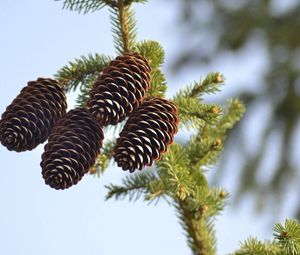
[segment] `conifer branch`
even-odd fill
[[[138,162],[141,166],[150,165],[155,159],[157,169],[127,175],[121,185],[108,184],[106,199],[121,199],[127,197],[132,201],[142,196],[145,201],[153,201],[162,197],[169,199],[178,212],[178,216],[186,233],[189,245],[195,255],[216,255],[216,241],[214,227],[214,219],[224,208],[228,194],[225,190],[209,186],[205,173],[205,167],[215,163],[222,149],[227,133],[241,118],[245,110],[244,105],[238,100],[230,100],[224,111],[220,106],[203,103],[203,95],[218,92],[225,79],[219,72],[207,74],[205,79],[180,90],[173,99],[178,107],[181,120],[184,126],[194,128],[194,134],[189,138],[188,143],[168,145],[173,142],[173,136],[177,127],[177,115],[173,111],[171,106],[163,106],[165,101],[157,101],[166,109],[170,109],[171,115],[164,111],[164,115],[153,114],[148,118],[147,111],[141,114],[143,121],[137,124],[129,122],[129,126],[138,126],[140,132],[130,131],[138,143],[125,143],[121,146],[130,148],[130,152],[124,152],[128,164],[128,156],[135,160],[138,153]],[[65,189],[76,183],[90,167],[101,147],[102,132],[90,113],[76,108],[75,114],[65,122],[59,122],[54,138],[49,138],[55,157],[54,161],[49,155],[53,152],[47,149],[42,157],[47,168],[42,167],[45,180],[52,188]],[[63,8],[84,13],[96,11],[105,6],[110,7],[113,36],[118,55],[134,50],[146,58],[152,67],[151,88],[147,96],[164,96],[167,88],[166,80],[161,68],[164,61],[164,51],[160,44],[154,41],[146,41],[136,44],[136,22],[133,11],[129,6],[134,2],[143,4],[147,0],[55,0],[63,2]],[[3,116],[13,116],[11,120],[1,126],[22,130],[21,137],[27,143],[31,143],[35,134],[41,140],[42,133],[48,134],[58,118],[65,113],[65,98],[61,90],[56,91],[56,82],[49,79],[38,79],[37,83],[29,84],[13,102]],[[136,108],[144,96],[144,89],[137,97],[133,91],[139,85],[138,76],[142,79],[147,79],[147,88],[149,78],[148,73],[144,74],[147,78],[134,72],[136,68],[141,75],[143,67],[132,65],[127,69],[134,74],[128,74],[125,67],[113,73],[106,73],[106,77],[101,80],[101,90],[96,91],[96,102],[109,101],[109,106],[101,108],[100,117],[106,111],[114,115],[118,111],[125,113],[121,100],[116,100],[124,97],[125,107],[130,108],[127,98],[138,97]],[[86,106],[89,93],[95,80],[112,60],[107,56],[96,54],[80,58],[70,62],[56,73],[55,77],[67,92],[80,88],[77,104],[82,107]],[[300,223],[295,220],[288,220],[283,224],[276,224],[274,228],[274,241],[261,242],[255,238],[248,238],[234,254],[239,255],[300,255]],[[90,169],[90,173],[99,175],[107,169],[114,154],[116,141],[112,140],[105,143],[95,165]],[[62,104],[62,110],[51,112],[49,109]],[[102,90],[106,85],[112,90],[106,94]],[[121,74],[118,80],[113,80],[115,73]],[[165,123],[164,117],[174,120]],[[59,185],[50,185],[54,179]],[[122,127],[124,122],[118,124],[116,129]],[[118,110],[109,107],[115,104]],[[130,164],[136,168],[140,169],[139,165]],[[37,112],[31,110],[38,106]],[[36,91],[31,96],[32,88]],[[50,162],[50,169],[45,161]],[[132,106],[131,112],[137,109]],[[14,110],[18,113],[13,117]],[[47,80],[46,85],[41,80]],[[126,81],[129,76],[131,81]]]
[[[241,248],[233,254],[231,255],[247,255],[251,254],[256,255],[288,255],[277,243],[268,241],[264,242],[261,241],[256,238],[250,237],[245,241],[241,244]]]
[[[138,52],[148,60],[150,64],[152,69],[151,74],[151,83],[149,93],[148,91],[149,96],[153,96],[164,97],[167,89],[167,86],[166,79],[162,71],[161,71],[160,67],[164,62],[165,54],[164,50],[160,44],[158,42],[154,41],[142,41],[136,45],[134,50]]]
[[[154,68],[156,69],[152,69],[151,74],[151,83],[150,88],[148,92],[149,96],[153,97],[157,96],[158,97],[165,97],[165,94],[167,90],[167,84],[165,76],[162,71],[158,68]]]
[[[228,100],[228,102],[223,113],[213,125],[206,125],[202,132],[201,136],[204,137],[209,137],[221,139],[222,142],[224,142],[226,137],[226,133],[240,120],[243,115],[245,111],[245,107],[241,101],[237,99],[233,99],[235,100]]]
[[[190,97],[198,97],[203,95],[204,94],[212,94],[217,92],[221,89],[218,88],[224,83],[224,79],[223,75],[218,72],[216,72],[208,74],[204,80],[199,82],[196,82],[192,88],[189,94]]]
[[[208,94],[213,94],[219,91],[220,91],[220,86],[223,85],[225,79],[224,78],[222,74],[218,72],[212,72],[207,75],[204,80],[199,79],[201,80],[199,82],[195,82],[192,84],[181,89],[176,95],[176,97],[192,98],[196,98],[200,99],[201,102],[202,100],[203,95]]]
[[[300,254],[300,225],[298,221],[296,220],[286,220],[285,225],[280,224],[280,223],[275,225],[274,229],[275,233],[274,234],[275,240],[277,240],[280,245],[287,254],[293,255]]]
[[[124,1],[122,0],[118,0],[119,17],[119,21],[121,26],[121,31],[123,42],[123,51],[125,52],[129,52],[130,50],[129,42],[128,23],[127,19],[128,17],[126,15]]]
[[[113,7],[115,6],[115,1],[113,0],[62,0],[64,1],[63,5],[63,9],[68,9],[71,11],[76,11],[76,12],[85,14],[89,12],[94,12],[101,9],[106,5]],[[61,0],[54,0],[57,1],[63,1]]]
[[[219,131],[217,132],[225,134],[229,129],[233,128],[233,127],[241,118],[245,112],[245,107],[243,103],[240,100],[236,99],[230,99],[232,100],[228,100],[226,110],[219,122],[218,125]]]
[[[87,103],[89,98],[89,93],[92,88],[93,84],[96,80],[98,76],[98,74],[96,73],[88,76],[85,80],[80,86],[80,92],[76,100],[76,105],[77,107],[81,107],[85,108],[87,107]]]
[[[160,178],[163,182],[170,194],[174,194],[173,196],[174,198],[179,197],[180,199],[184,199],[188,196],[194,195],[195,182],[192,177],[189,170],[190,166],[190,162],[188,156],[186,152],[182,146],[178,144],[173,144],[175,145],[170,146],[169,152],[163,155],[161,159],[157,162],[158,172]]]
[[[147,196],[147,194],[151,193],[149,187],[150,183],[155,181],[158,178],[152,173],[148,172],[145,172],[141,173],[127,176],[123,181],[123,185],[114,185],[112,184],[104,186],[108,189],[108,192],[106,196],[106,200],[113,198],[118,199],[122,199],[128,196],[130,201],[132,200],[136,200],[137,199],[143,194]],[[145,200],[147,200],[147,197],[145,197]]]
[[[106,170],[113,156],[114,149],[116,141],[115,140],[111,140],[109,141],[108,141],[104,144],[100,154],[97,159],[95,164],[90,170],[90,174],[97,174],[98,177]]]
[[[71,61],[66,65],[59,69],[55,75],[55,77],[62,85],[67,92],[74,91],[80,86],[80,87],[84,86],[94,80],[100,73],[109,63],[112,59],[109,57],[104,55],[100,55],[96,53],[95,55],[90,54],[87,56],[82,56],[78,59]],[[83,90],[82,93],[86,93],[88,91]],[[84,97],[87,95],[85,94],[82,96]]]
[[[113,8],[118,7],[118,3],[117,0],[54,0],[57,1],[63,1],[63,9],[67,9],[71,11],[75,11],[79,13],[87,14],[89,12],[94,12],[99,10],[106,6],[112,7]],[[124,6],[128,6],[132,4],[133,2],[140,3],[145,3],[148,1],[146,0],[124,0]]]
[[[218,105],[200,103],[199,99],[190,97],[185,97],[178,95],[176,95],[173,99],[173,100],[177,105],[179,109],[179,114],[181,122],[181,125],[184,125],[187,129],[196,128],[202,128],[205,124],[206,122],[210,122],[212,123],[216,121],[222,110],[221,109]]]
[[[220,213],[223,210],[226,203],[226,199],[228,196],[227,192],[223,189],[219,188],[213,188],[209,187],[207,183],[199,183],[197,185],[195,194],[190,196],[183,200],[177,199],[175,200],[177,209],[179,213],[179,217],[187,234],[188,242],[195,255],[196,254],[207,254],[211,255],[216,253],[216,241],[214,227],[214,217]]]
[[[137,33],[135,15],[134,9],[131,9],[130,5],[126,6],[124,0],[118,0],[117,7],[110,9],[111,13],[110,17],[112,26],[112,29],[115,47],[118,54],[122,54],[126,52],[130,52],[134,47],[136,43]]]
[[[156,41],[146,40],[148,41],[143,41],[138,43],[135,47],[135,51],[137,51],[138,52],[148,60],[153,70],[154,69],[159,68],[164,62],[165,57],[165,53],[163,48],[160,44],[160,43]]]
[[[240,249],[232,255],[247,255],[251,254],[281,255],[300,255],[300,223],[296,220],[286,220],[284,225],[279,223],[274,226],[274,237],[275,237],[273,241],[268,241],[264,242],[260,241],[256,238],[250,237],[246,241],[242,243]]]
[[[223,189],[209,187],[203,168],[215,163],[223,147],[227,132],[238,122],[245,110],[243,104],[237,100],[230,100],[224,112],[219,105],[203,104],[203,95],[218,92],[224,81],[224,77],[219,72],[207,74],[205,79],[191,85],[179,91],[172,100],[178,105],[181,122],[186,127],[196,129],[196,135],[192,136],[186,145],[173,144],[157,163],[157,172],[144,172],[127,176],[123,181],[122,185],[107,185],[108,192],[106,199],[114,198],[119,199],[127,197],[131,200],[137,199],[143,195],[145,200],[152,201],[161,197],[167,197],[172,200],[187,236],[188,242],[194,254],[199,255],[216,255],[216,243],[214,227],[214,217],[224,209],[227,194]],[[137,29],[133,11],[129,6],[134,2],[146,2],[142,0],[64,0],[64,8],[85,13],[98,10],[106,5],[111,7],[111,18],[113,35],[116,49],[119,55],[133,50],[138,52],[148,60],[152,69],[151,78],[151,88],[147,96],[164,96],[167,88],[166,79],[160,68],[164,61],[164,51],[159,43],[152,41],[146,41],[136,44]],[[88,98],[88,94],[94,81],[102,70],[112,60],[105,56],[96,54],[81,58],[69,63],[57,72],[56,77],[67,91],[76,90],[79,86],[80,94],[77,100],[78,105],[85,106]],[[235,255],[263,254],[270,255],[295,255],[300,254],[300,232],[299,223],[295,221],[287,221],[285,225],[277,224],[274,229],[274,242],[261,242],[253,237],[245,241]],[[90,173],[100,175],[108,166],[113,156],[115,141],[106,143],[95,165],[91,168]]]
[[[180,218],[184,228],[187,233],[188,242],[192,250],[194,255],[213,255],[216,253],[214,232],[210,221],[206,221],[204,214],[205,214],[205,207],[200,209],[202,209],[200,217],[195,218],[194,214],[190,211],[186,200],[178,200],[176,205],[179,213],[179,218]]]
[[[127,6],[132,4],[133,2],[138,3],[143,3],[141,4],[148,2],[148,0],[124,0],[124,4]]]
[[[223,148],[223,143],[221,139],[212,137],[199,138],[199,135],[191,139],[187,145],[187,149],[189,154],[191,158],[191,164],[195,166],[208,166],[214,164],[216,161]]]

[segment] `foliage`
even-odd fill
[[[180,114],[183,124],[188,126],[193,129],[195,134],[191,136],[189,142],[183,145],[177,144],[171,145],[168,150],[156,164],[156,172],[152,173],[147,171],[140,174],[136,174],[125,178],[121,186],[112,184],[107,187],[109,191],[107,198],[124,198],[128,196],[130,200],[136,199],[143,195],[144,200],[151,200],[163,197],[171,204],[175,207],[182,225],[186,232],[188,243],[195,254],[215,254],[216,250],[215,244],[216,240],[214,232],[214,217],[222,211],[225,205],[225,199],[227,196],[227,192],[221,188],[209,187],[205,175],[205,169],[215,163],[223,147],[223,143],[228,129],[232,128],[236,122],[240,119],[243,114],[244,110],[243,104],[237,100],[231,100],[224,109],[218,105],[213,105],[202,103],[202,96],[203,91],[218,91],[217,86],[222,81],[215,78],[220,76],[219,72],[214,74],[210,74],[200,83],[195,82],[194,85],[180,91],[175,95],[174,100],[180,110]],[[189,125],[192,121],[203,124],[198,126]],[[190,104],[191,100],[196,106]],[[218,83],[212,83],[215,79]]]
[[[113,6],[113,2],[115,1],[103,0],[63,0],[63,7],[64,9],[68,9],[72,11],[76,11],[80,13],[82,12],[85,14],[89,12],[93,12],[98,10],[102,8],[107,4],[111,6]],[[55,0],[58,1],[62,1],[60,0]]]
[[[87,14],[89,12],[93,12],[102,9],[105,5],[109,6],[113,8],[117,7],[119,2],[123,2],[125,6],[128,6],[134,2],[139,3],[144,3],[148,1],[146,0],[127,0],[123,1],[111,0],[54,0],[57,1],[63,1],[63,9],[67,9],[81,13]]]
[[[160,44],[158,42],[154,41],[141,41],[143,42],[137,44],[134,49],[147,59],[148,59],[152,69],[151,76],[151,84],[149,94],[149,96],[157,96],[164,97],[166,92],[167,88],[166,80],[164,75],[160,68],[160,67],[164,62],[165,54],[164,50]]]
[[[77,106],[86,107],[89,92],[92,87],[92,85],[99,75],[104,68],[108,65],[112,58],[104,55],[100,55],[96,53],[95,55],[90,54],[87,56],[81,56],[80,58],[70,62],[59,70],[57,72],[54,77],[57,79],[67,92],[74,91],[79,88],[80,93],[76,101],[77,102]]]
[[[110,140],[105,142],[102,150],[96,161],[96,163],[90,170],[90,174],[97,174],[98,176],[99,177],[108,167],[112,159],[113,155],[113,149],[115,145],[115,141],[114,140]]]
[[[177,72],[187,66],[196,66],[209,63],[213,64],[221,56],[230,55],[239,64],[255,58],[262,59],[264,66],[263,70],[256,70],[255,77],[256,84],[255,89],[249,89],[250,80],[245,79],[240,86],[240,92],[233,93],[244,101],[248,110],[246,116],[240,125],[230,133],[224,156],[224,160],[239,152],[242,165],[236,171],[242,173],[235,196],[240,199],[249,192],[256,192],[258,208],[262,209],[272,201],[276,201],[272,208],[282,203],[277,203],[287,191],[291,194],[297,192],[296,186],[297,182],[291,181],[295,176],[299,176],[299,162],[294,157],[293,151],[297,142],[296,136],[300,117],[300,97],[298,91],[300,74],[299,69],[299,53],[300,37],[298,36],[300,29],[299,15],[300,9],[300,1],[290,1],[290,2],[270,0],[259,1],[253,0],[238,1],[232,0],[225,1],[221,0],[210,1],[200,0],[193,0],[189,1],[177,0],[177,9],[181,11],[178,22],[180,36],[178,42],[179,54],[172,69]],[[248,119],[255,119],[260,135],[257,144],[248,142],[249,134],[242,131],[249,125]],[[281,152],[279,157],[269,157],[267,152],[274,146],[274,135],[279,139],[279,144],[276,150]],[[258,109],[263,109],[266,105],[271,106],[270,112],[260,121],[257,116]],[[219,179],[228,174],[226,170],[230,168],[223,167],[217,171]],[[269,173],[270,178],[266,180],[261,180],[262,171]],[[231,68],[237,75],[241,72],[237,63]],[[294,207],[300,218],[300,206],[297,202]],[[237,143],[239,147],[238,152],[234,149]],[[263,163],[267,160],[269,162],[268,167]],[[190,38],[189,42],[185,38]],[[183,43],[187,47],[182,47]]]
[[[96,53],[95,55],[90,54],[87,56],[81,56],[80,58],[70,62],[59,70],[57,72],[54,77],[63,85],[67,92],[74,91],[79,87],[81,88],[91,81],[92,81],[97,77],[104,67],[108,65],[111,60],[112,59],[104,55],[100,55]]]
[[[274,230],[274,239],[271,243],[270,241],[262,242],[255,238],[251,237],[241,244],[241,248],[233,254],[236,255],[296,255],[300,254],[300,225],[298,221],[294,220],[286,220],[285,225],[279,223],[275,225]]]
[[[156,180],[156,177],[154,173],[148,172],[142,172],[144,173],[137,174],[133,174],[126,177],[123,181],[122,185],[117,185],[111,184],[106,186],[106,187],[108,191],[106,198],[107,199],[113,198],[113,197],[117,199],[128,197],[130,201],[138,199],[143,193],[144,197],[144,200],[149,200],[151,196],[149,196],[148,192],[152,194],[152,191],[150,183]]]
[[[137,30],[136,26],[135,13],[133,9],[129,6],[125,6],[127,7],[119,8],[111,8],[110,11],[111,12],[110,19],[111,20],[113,36],[115,48],[118,54],[122,54],[124,52],[129,52],[135,46],[137,39]],[[122,3],[122,1],[118,2]]]
[[[128,197],[130,201],[142,198],[148,202],[158,201],[162,198],[170,204],[175,210],[186,235],[187,241],[194,255],[211,255],[216,254],[216,237],[214,227],[215,219],[224,208],[227,202],[228,194],[223,188],[209,186],[206,176],[207,171],[216,163],[223,148],[228,131],[234,127],[244,114],[245,108],[242,102],[236,99],[228,100],[227,105],[209,104],[204,101],[204,95],[220,92],[220,86],[225,82],[222,74],[215,72],[207,75],[203,80],[197,81],[177,92],[172,100],[178,107],[181,120],[181,127],[189,129],[189,139],[184,143],[175,143],[168,147],[168,151],[157,160],[154,168],[145,169],[141,172],[128,175],[124,178],[121,184],[110,184],[106,186],[108,192],[105,199],[123,199]],[[120,0],[116,1],[70,0],[64,0],[64,8],[84,13],[97,10],[106,5],[111,11],[112,30],[117,54],[135,50],[147,58],[152,68],[152,78],[151,89],[147,97],[158,96],[164,97],[167,87],[167,83],[160,67],[164,61],[164,50],[158,42],[152,41],[137,42],[136,23],[133,10],[130,5],[133,2],[146,2],[144,1],[130,1]],[[68,91],[80,89],[77,103],[81,106],[85,106],[89,91],[94,81],[105,67],[109,64],[111,57],[96,54],[81,58],[69,63],[57,72],[56,77]],[[254,238],[247,239],[235,254],[271,254],[294,255],[299,254],[300,237],[299,222],[290,220],[283,226],[278,223],[275,227],[275,241],[262,243]],[[115,134],[111,140],[105,142],[102,152],[98,158],[96,164],[90,169],[90,173],[99,176],[106,171],[112,159],[115,142]],[[104,133],[113,133],[110,127]],[[121,123],[115,130],[122,127],[124,123]]]

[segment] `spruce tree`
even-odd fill
[[[86,172],[100,177],[115,161],[120,167],[133,173],[124,178],[121,184],[108,184],[106,199],[125,199],[134,200],[140,198],[147,202],[166,201],[174,208],[185,232],[188,244],[193,254],[202,255],[215,255],[217,238],[214,230],[215,220],[225,207],[229,194],[224,188],[211,186],[207,179],[207,173],[217,161],[223,149],[227,134],[241,118],[245,110],[243,103],[237,99],[229,99],[226,105],[207,103],[204,99],[205,95],[219,92],[225,80],[221,72],[214,72],[180,89],[172,98],[166,99],[167,83],[161,66],[164,62],[164,49],[157,41],[137,41],[137,27],[133,5],[147,2],[143,0],[63,0],[63,8],[85,14],[105,8],[109,8],[111,12],[110,16],[116,52],[116,56],[101,55],[96,53],[78,58],[70,62],[56,73],[55,78],[66,92],[78,90],[77,107],[55,122],[53,130],[49,130],[49,138],[42,159],[43,176],[47,184],[56,189],[64,189],[76,184]],[[287,220],[284,225],[280,224],[274,226],[274,240],[262,242],[253,237],[246,240],[234,254],[262,254],[295,255],[300,254],[300,224],[295,220]],[[19,114],[11,117],[9,124],[6,117],[1,120],[0,135],[5,134],[0,142],[12,140],[11,126],[21,127],[16,131],[27,137],[31,129],[37,130],[35,124],[40,117],[37,113],[29,116],[27,106],[40,99],[37,109],[44,113],[41,120],[47,124],[47,112],[44,106],[48,101],[39,93],[32,101],[30,95],[23,95],[22,101],[13,101],[7,112],[14,107]],[[173,138],[177,131],[188,132],[189,140],[182,142]],[[23,134],[22,127],[27,127],[28,132]],[[35,123],[29,126],[28,119]],[[18,104],[26,107],[20,110]],[[112,129],[115,135],[111,137]],[[106,138],[102,146],[103,137]]]

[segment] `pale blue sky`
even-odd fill
[[[0,145],[0,204],[0,254],[11,255],[52,255],[73,254],[105,255],[128,254],[132,255],[175,254],[190,254],[181,228],[172,208],[162,202],[155,206],[141,202],[129,203],[125,201],[104,201],[105,190],[103,186],[111,182],[118,183],[127,174],[116,167],[110,167],[100,179],[87,176],[77,185],[65,191],[55,191],[45,185],[40,172],[40,156],[43,150],[43,145],[31,152],[20,153],[10,152]],[[0,68],[1,72],[0,87],[0,114],[4,111],[28,80],[34,80],[38,77],[50,77],[68,61],[85,54],[96,52],[114,55],[107,9],[86,16],[61,10],[61,3],[50,0],[17,0],[15,1],[2,1],[0,11],[0,30],[1,34],[0,47]],[[166,60],[165,71],[177,50],[173,43],[179,35],[174,20],[177,5],[171,5],[163,1],[154,0],[146,5],[137,5],[137,18],[139,22],[139,39],[159,40],[166,50]],[[217,231],[219,242],[219,254],[225,254],[237,248],[239,240],[244,240],[249,234],[265,238],[271,238],[271,229],[264,231],[266,219],[251,216],[251,206],[248,200],[241,207],[232,209],[228,207],[217,223]],[[198,67],[175,76],[168,72],[167,76],[170,86],[169,96],[179,87],[203,76],[209,71],[217,70],[223,72],[227,78],[227,82],[232,84],[231,89],[224,88],[226,93],[237,85],[240,77],[236,77],[229,69],[234,60],[229,57],[226,61],[220,60],[212,67]],[[258,63],[249,63],[243,73],[250,75],[256,71]],[[224,181],[227,189],[233,191],[233,176]],[[69,106],[73,106],[74,95],[69,95]],[[231,162],[233,170],[237,161]]]

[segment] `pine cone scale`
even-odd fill
[[[94,150],[90,149],[99,146],[93,141],[97,141],[103,139],[101,136],[92,136],[84,134],[85,130],[81,129],[69,129],[65,128],[61,128],[61,133],[57,134],[57,135],[52,137],[51,142],[48,142],[45,147],[45,156],[41,158],[44,159],[49,155],[46,154],[51,146],[57,146],[52,148],[55,150],[61,149],[66,150],[74,157],[79,161],[84,163],[86,165],[92,164],[94,156],[95,158],[97,154]],[[88,143],[84,142],[87,140],[90,142]],[[94,132],[93,130],[89,132]],[[94,131],[97,132],[99,131]]]

